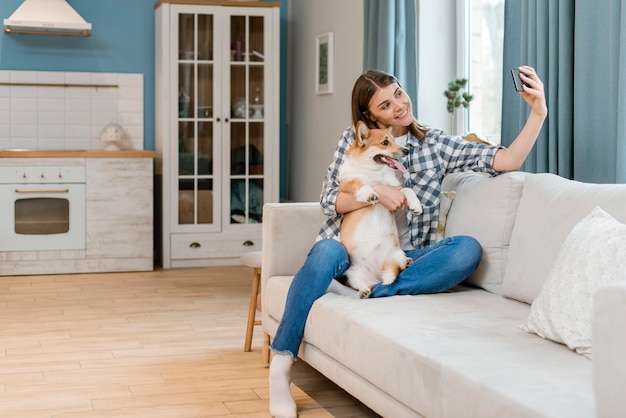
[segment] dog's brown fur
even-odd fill
[[[386,284],[393,283],[400,272],[407,268],[412,261],[401,248],[394,214],[378,203],[379,197],[372,187],[376,184],[383,184],[393,186],[401,186],[397,169],[405,170],[398,160],[409,152],[396,143],[390,131],[378,129],[369,129],[360,121],[356,128],[356,138],[346,154],[346,159],[340,170],[340,191],[354,195],[357,201],[370,203],[370,205],[345,214],[341,226],[340,239],[350,255],[351,266],[346,272],[348,285],[358,290],[361,298],[369,297],[373,285],[381,281]],[[422,207],[414,192],[408,188],[403,188],[410,210],[418,214],[422,212]]]

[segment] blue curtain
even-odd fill
[[[364,71],[373,69],[385,71],[396,76],[412,100],[414,111],[417,116],[418,67],[417,62],[418,57],[417,30],[417,7],[416,0],[364,0]]]
[[[509,70],[521,64],[533,65],[544,82],[549,114],[543,130],[522,169],[531,172],[549,172],[580,181],[599,183],[626,183],[626,37],[626,5],[623,0],[601,0],[593,3],[586,0],[564,1],[542,0],[520,0],[505,2],[504,66],[502,116],[502,142],[506,147],[516,137],[525,122],[529,108],[513,89]]]

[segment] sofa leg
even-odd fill
[[[269,348],[270,342],[270,338],[269,334],[265,333],[264,334],[263,350],[262,352],[263,360],[263,364],[265,367],[269,367],[270,357],[270,352]]]
[[[257,305],[257,298],[259,291],[260,286],[260,282],[261,268],[255,268],[254,270],[252,286],[250,298],[248,318],[245,340],[244,347],[244,351],[247,352],[251,351],[251,347],[253,331],[255,325],[260,325],[262,321],[255,320],[256,311]]]

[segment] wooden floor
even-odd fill
[[[256,326],[252,352],[244,353],[243,348],[252,269],[237,266],[128,273],[0,277],[0,417],[18,418],[147,417],[153,418],[220,417],[268,417],[268,369],[263,366],[261,358],[262,330]],[[300,417],[378,417],[374,413],[300,360],[294,368],[292,388],[298,404]]]

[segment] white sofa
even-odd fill
[[[524,331],[519,325],[526,324],[532,304],[539,294],[570,231],[598,204],[621,223],[626,223],[626,185],[600,185],[575,182],[554,175],[511,172],[492,178],[476,173],[461,173],[448,176],[443,189],[457,191],[447,217],[444,235],[472,235],[480,241],[484,251],[483,260],[477,271],[461,285],[447,293],[361,300],[328,293],[315,302],[309,316],[299,357],[384,417],[559,417],[626,417],[626,282],[607,284],[594,294],[593,327],[593,360],[563,345]],[[318,203],[277,203],[264,206],[262,275],[263,329],[273,338],[281,318],[290,281],[303,262],[324,219]]]

